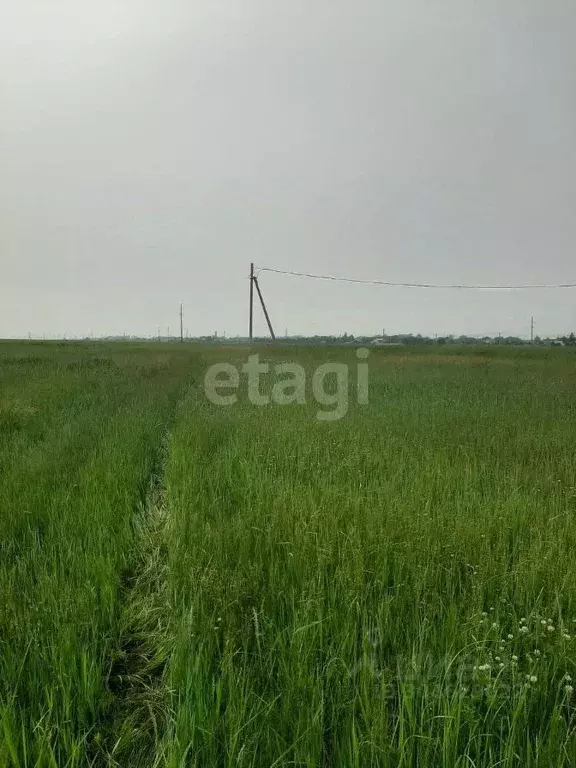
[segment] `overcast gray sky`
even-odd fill
[[[576,5],[573,0],[90,0],[0,0],[0,78],[2,114],[0,129],[0,336],[133,333],[154,335],[158,326],[177,328],[180,300],[190,333],[247,333],[248,262],[277,268],[401,282],[532,283],[576,282]],[[531,313],[541,335],[576,331],[576,290],[472,293],[324,283],[263,273],[260,281],[279,333],[367,332],[502,333],[527,333]],[[265,332],[260,314],[256,330]]]

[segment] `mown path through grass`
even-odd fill
[[[136,514],[134,556],[130,573],[126,575],[121,601],[119,647],[113,651],[108,679],[108,688],[112,696],[108,728],[95,764],[111,766],[142,765],[152,768],[160,761],[162,740],[165,736],[170,702],[165,683],[164,674],[172,649],[169,623],[166,614],[166,606],[169,602],[167,565],[168,561],[164,543],[164,530],[168,524],[164,482],[164,471],[169,449],[171,432],[167,431],[163,437],[156,464],[150,478],[146,498]]]

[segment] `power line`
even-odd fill
[[[576,288],[576,283],[542,284],[487,285],[471,284],[442,284],[424,283],[394,282],[379,280],[358,279],[307,273],[264,267],[255,267],[259,272],[268,272],[298,277],[331,281],[350,283],[380,285],[392,287],[426,288],[431,289],[453,289],[476,290],[512,290],[545,289]]]

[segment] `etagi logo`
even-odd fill
[[[215,364],[208,369],[204,378],[204,387],[207,398],[215,405],[230,406],[237,403],[238,397],[235,391],[240,385],[241,373],[245,375],[247,380],[247,394],[249,402],[256,406],[266,406],[272,402],[279,405],[306,404],[308,395],[306,369],[297,362],[284,362],[273,365],[267,362],[260,362],[259,355],[254,353],[240,368],[228,362]],[[320,421],[335,421],[344,417],[348,411],[349,403],[349,394],[350,367],[343,363],[324,363],[312,371],[311,390],[315,402],[324,408],[316,411],[316,419]],[[358,405],[367,405],[369,392],[367,359],[369,355],[369,349],[359,347],[356,351],[356,396]],[[264,393],[261,388],[261,377],[271,374],[271,368],[274,378],[271,389],[267,387]]]

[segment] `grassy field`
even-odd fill
[[[299,363],[307,370],[307,404],[254,406],[242,380],[236,405],[216,406],[205,397],[203,378],[212,363],[245,363],[250,350],[158,344],[21,344],[0,343],[0,767],[33,768],[76,766],[275,766],[576,767],[576,583],[576,356],[568,350],[373,350],[369,358],[369,404],[357,405],[354,349],[262,347],[261,359]],[[309,384],[318,364],[337,361],[350,364],[349,411],[340,420],[320,422]]]

